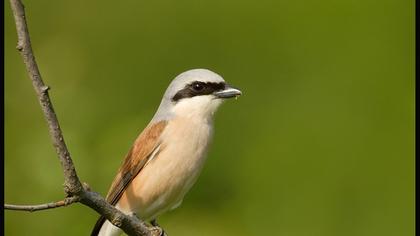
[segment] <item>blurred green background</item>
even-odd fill
[[[216,116],[214,141],[205,167],[198,181],[178,209],[162,216],[159,220],[170,236],[217,235],[357,236],[414,235],[414,76],[415,70],[414,1],[404,0],[283,1],[269,0],[252,1],[192,0],[166,1],[67,1],[29,0],[25,2],[34,51],[44,80],[52,88],[50,94],[80,178],[101,194],[105,195],[116,171],[135,138],[152,117],[168,84],[178,74],[191,68],[208,68],[220,74],[230,83],[242,89],[245,94],[238,99],[225,102]],[[19,54],[16,50],[16,34],[9,2],[5,1],[5,202],[20,204],[36,204],[63,199],[61,169],[50,140],[44,119]],[[5,211],[5,235],[88,235],[98,215],[91,209],[77,204],[69,207],[34,213]]]

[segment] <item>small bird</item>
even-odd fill
[[[180,74],[171,82],[162,99],[159,108],[150,122],[137,138],[124,160],[111,186],[106,198],[108,202],[126,214],[136,214],[140,219],[151,222],[156,226],[156,217],[167,211],[174,209],[180,205],[185,195],[196,181],[206,159],[206,155],[213,131],[213,115],[224,99],[237,97],[243,93],[239,90],[227,84],[221,76],[207,69],[193,69]],[[98,220],[91,234],[103,236],[119,235],[123,232],[107,220],[101,216]]]

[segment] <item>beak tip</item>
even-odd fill
[[[242,91],[236,88],[229,86],[222,91],[215,93],[215,95],[219,98],[224,98],[222,99],[231,98],[235,97],[236,98],[242,95]]]

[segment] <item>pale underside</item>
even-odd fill
[[[142,219],[147,220],[156,218],[160,214],[176,207],[180,204],[187,191],[190,189],[196,180],[201,170],[205,160],[205,155],[211,133],[211,124],[194,125],[192,119],[177,118],[170,121],[162,133],[161,142],[158,147],[154,150],[154,154],[139,173],[127,187],[116,205],[125,212],[135,212]],[[169,142],[165,142],[166,137],[171,137]]]
[[[179,206],[185,195],[192,186],[198,177],[206,158],[206,154],[213,131],[212,120],[214,112],[221,103],[221,99],[216,100],[210,96],[193,97],[185,101],[180,101],[173,109],[173,114],[184,114],[172,116],[169,121],[161,121],[153,119],[151,123],[136,140],[132,148],[115,179],[106,199],[128,215],[134,213],[143,220],[151,220],[163,213]],[[107,220],[102,226],[99,235],[118,235],[121,231]]]

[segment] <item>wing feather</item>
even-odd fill
[[[114,205],[118,202],[124,191],[130,183],[146,164],[148,161],[160,152],[160,137],[167,123],[166,121],[161,121],[156,123],[152,124],[145,128],[135,141],[132,147],[126,156],[122,165],[119,169],[106,197],[106,199],[110,204]],[[105,219],[102,215],[96,223],[91,235],[98,235],[99,232],[105,220]]]

